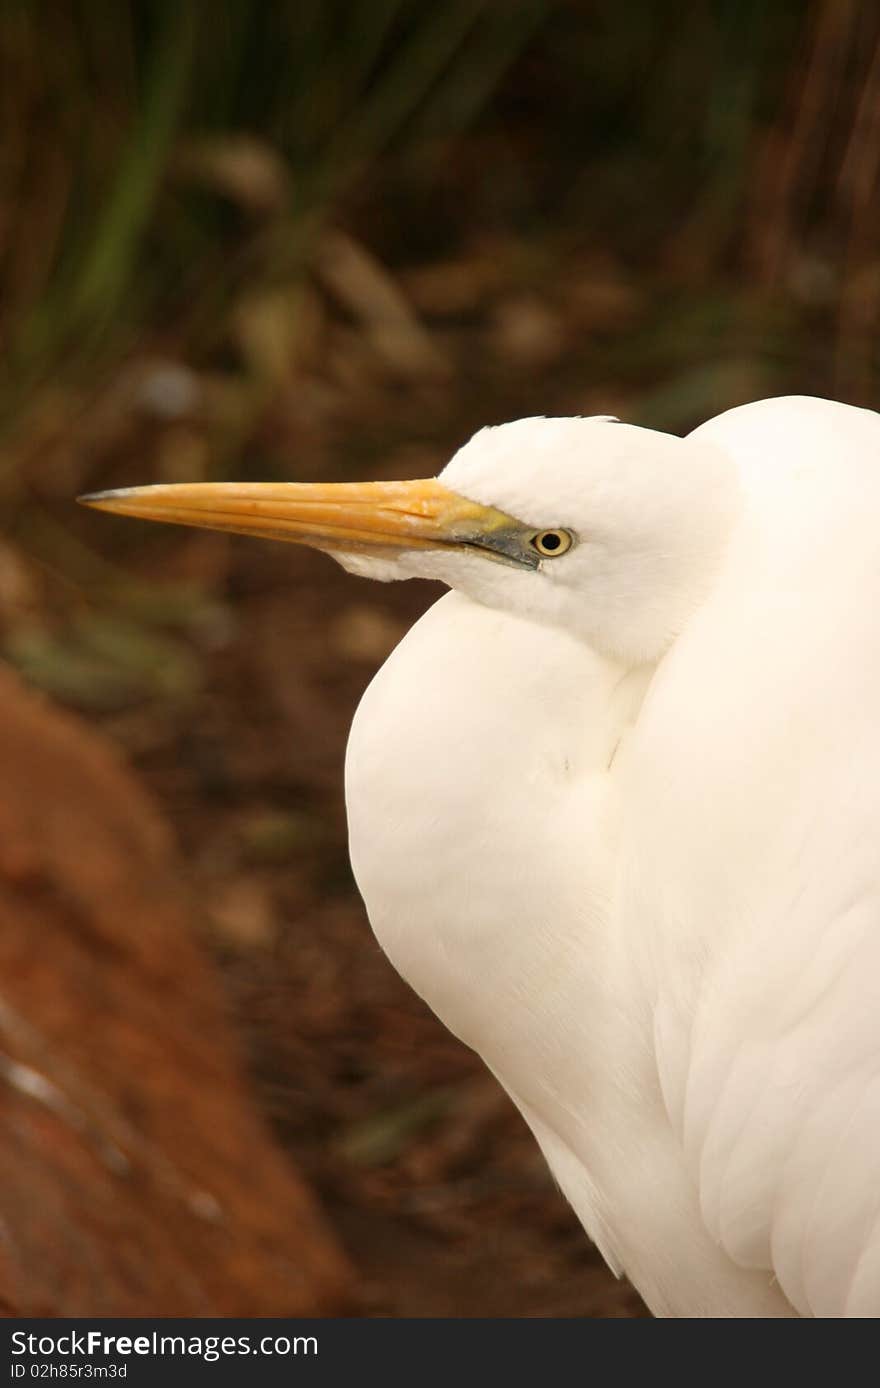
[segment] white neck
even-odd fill
[[[346,778],[352,863],[376,933],[397,967],[457,1034],[479,1049],[486,1020],[485,969],[491,964],[499,989],[498,960],[510,962],[509,988],[516,989],[522,950],[549,948],[557,932],[572,928],[572,904],[560,899],[570,873],[552,874],[553,857],[569,850],[559,839],[560,823],[575,823],[585,871],[574,909],[578,919],[600,918],[606,908],[613,865],[609,858],[605,775],[619,738],[606,712],[620,685],[621,718],[626,717],[625,672],[564,632],[499,612],[452,592],[439,601],[411,631],[368,688],[354,721],[348,748]],[[547,843],[535,843],[532,803],[561,808],[546,819]],[[502,900],[520,902],[520,919],[499,918],[496,884],[505,884]],[[568,816],[560,812],[567,797],[595,794],[600,798]],[[535,861],[543,864],[540,880],[534,874]]]
[[[617,817],[615,769],[625,760],[627,732],[651,671],[627,672],[566,633],[484,607],[454,592],[443,598],[416,625],[373,681],[355,717],[348,748],[346,782],[352,864],[376,935],[398,970],[455,1034],[480,1053],[525,1110],[535,1116],[552,1096],[582,1091],[585,1075],[595,1075],[596,1099],[609,1093],[608,1077],[641,1063],[651,1023],[649,1014],[634,1004],[639,985],[607,922],[615,892]],[[571,899],[573,858],[584,865]],[[522,1076],[529,1076],[531,1091],[523,1093]],[[546,810],[536,824],[534,804]],[[598,1214],[591,1229],[600,1239]]]

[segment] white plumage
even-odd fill
[[[526,1117],[564,1193],[614,1269],[627,1273],[657,1316],[880,1316],[880,416],[823,400],[790,397],[732,409],[683,440],[601,419],[527,420],[478,433],[434,484],[389,484],[366,501],[364,487],[333,492],[336,515],[305,523],[334,488],[157,488],[97,497],[106,509],[296,538],[332,551],[347,567],[380,577],[439,576],[453,588],[409,633],[367,690],[353,724],[346,769],[352,862],[376,934],[395,965],[452,1030],[481,1054]],[[537,554],[539,531],[563,538],[556,554]]]

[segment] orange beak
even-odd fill
[[[98,509],[139,518],[295,542],[326,551],[345,553],[386,553],[417,549],[465,546],[493,551],[504,548],[502,535],[520,524],[504,513],[463,498],[433,478],[420,480],[356,483],[203,483],[155,485],[95,493],[78,498],[82,504]]]

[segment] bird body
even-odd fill
[[[824,401],[753,405],[699,430],[732,459],[743,498],[712,593],[659,662],[636,665],[601,657],[566,631],[519,619],[452,593],[429,611],[378,675],[351,730],[347,780],[353,864],[378,937],[396,966],[456,1034],[479,1051],[521,1108],[565,1193],[611,1265],[626,1270],[656,1313],[670,1315],[827,1315],[859,1312],[859,1265],[879,1209],[880,1108],[872,1106],[858,1063],[873,1061],[880,1103],[880,916],[877,830],[880,825],[880,418]],[[864,1168],[847,1251],[838,1217],[847,1182],[846,1158]],[[821,1003],[830,966],[847,970],[862,995],[848,1019],[846,996]],[[880,1314],[868,1259],[862,1314]],[[823,1241],[823,1188],[832,1247]],[[859,1136],[848,1149],[841,1115]]]
[[[570,1203],[614,1270],[626,1272],[657,1316],[880,1316],[880,723],[880,416],[831,402],[791,397],[732,410],[682,440],[605,420],[524,420],[476,435],[435,482],[334,500],[346,517],[311,519],[304,541],[332,551],[347,568],[377,577],[440,576],[454,589],[418,622],[374,679],[354,719],[345,769],[352,863],[375,933],[394,964],[455,1034],[478,1051],[520,1108]],[[328,497],[293,488],[281,498],[242,487],[219,515],[218,489],[141,488],[96,499],[110,509],[238,529],[303,527]]]

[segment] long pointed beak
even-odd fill
[[[128,516],[295,542],[328,551],[373,553],[456,546],[474,546],[491,550],[498,547],[497,534],[518,525],[512,518],[499,511],[467,500],[433,479],[358,483],[202,483],[155,485],[94,493],[77,498],[83,505]]]

